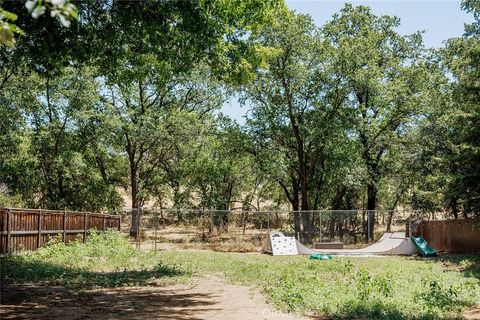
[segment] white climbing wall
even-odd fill
[[[298,255],[298,252],[296,242],[294,237],[288,237],[270,236],[272,252],[272,255]]]

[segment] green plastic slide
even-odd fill
[[[423,257],[428,257],[437,256],[437,254],[436,250],[431,247],[425,240],[424,238],[420,236],[421,237],[411,237],[412,241]]]

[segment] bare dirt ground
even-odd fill
[[[282,319],[291,320],[304,318],[289,314],[280,313],[267,303],[261,294],[247,287],[230,284],[217,275],[209,275],[195,279],[192,283],[158,287],[138,287],[76,291],[60,287],[31,285],[27,286],[10,286],[1,288],[1,295],[0,318],[5,319],[140,319],[167,319],[178,320],[189,319],[234,320],[263,319]]]
[[[480,306],[476,306],[478,307],[474,307],[468,310],[464,313],[464,319],[467,320],[480,320]]]

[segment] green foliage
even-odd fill
[[[478,123],[480,114],[480,99],[478,79],[480,75],[480,44],[478,28],[478,3],[474,1],[463,1],[462,6],[465,10],[474,14],[475,22],[466,26],[464,37],[450,39],[445,47],[438,52],[436,59],[440,61],[439,65],[434,63],[431,70],[432,74],[437,70],[452,77],[452,81],[446,81],[438,77],[431,80],[431,84],[439,87],[432,87],[431,92],[436,92],[437,99],[432,100],[425,119],[418,126],[419,161],[417,161],[417,171],[421,172],[419,188],[416,192],[416,205],[420,208],[432,211],[436,211],[446,207],[456,219],[462,213],[463,217],[478,216],[480,212],[479,192],[480,152]]]
[[[387,274],[388,275],[378,275],[375,277],[372,276],[371,272],[364,268],[360,268],[357,273],[354,279],[355,287],[358,291],[358,298],[361,300],[365,300],[373,298],[375,294],[379,294],[381,296],[388,297],[392,296],[394,286],[392,276]]]
[[[116,212],[123,205],[119,189],[131,194],[133,209],[153,201],[179,208],[191,207],[226,210],[236,206],[246,209],[286,208],[309,210],[323,208],[343,209],[411,207],[433,212],[447,209],[456,217],[478,216],[480,210],[479,125],[479,9],[477,0],[462,0],[462,8],[476,19],[465,27],[465,36],[449,40],[443,49],[429,52],[423,47],[421,33],[402,35],[396,31],[400,24],[398,17],[375,15],[369,7],[346,5],[323,26],[316,26],[310,16],[289,12],[282,0],[150,1],[136,2],[101,0],[71,3],[63,0],[4,1],[0,14],[0,37],[3,43],[13,44],[13,33],[25,32],[12,48],[0,47],[0,152],[6,156],[0,158],[1,204]],[[232,92],[240,93],[242,102],[251,107],[245,128],[215,114]],[[302,228],[307,232],[313,223],[306,213]],[[220,215],[214,219],[219,226],[225,218]]]
[[[81,288],[110,287],[144,285],[156,285],[174,281],[180,281],[184,273],[174,266],[168,266],[153,258],[151,254],[136,250],[125,236],[115,231],[109,231],[105,233],[91,232],[88,236],[88,240],[85,244],[79,239],[66,245],[61,241],[61,237],[51,239],[47,245],[32,253],[25,252],[18,255],[2,257],[1,270],[1,283],[42,282],[46,282],[52,285],[58,285]]]
[[[459,289],[455,286],[443,287],[441,283],[437,280],[430,280],[424,279],[424,285],[427,289],[422,293],[418,295],[421,300],[425,301],[425,307],[430,310],[437,308],[445,310],[454,308],[460,305],[458,299]]]
[[[247,122],[248,131],[253,142],[251,151],[255,156],[261,171],[280,187],[294,210],[311,208],[315,209],[329,204],[328,184],[324,182],[335,179],[334,172],[345,171],[354,176],[358,173],[350,171],[351,167],[347,165],[345,169],[342,165],[352,159],[344,150],[352,146],[345,134],[348,113],[342,102],[344,91],[337,85],[342,80],[331,72],[330,54],[321,43],[319,32],[310,17],[289,13],[279,17],[277,24],[266,27],[258,34],[254,40],[273,49],[267,60],[268,64],[257,69],[254,81],[244,87],[244,100],[252,104],[252,112]],[[344,180],[349,187],[351,181]],[[341,148],[342,143],[345,149]]]
[[[98,211],[106,209],[114,212],[120,207],[121,201],[112,182],[119,179],[116,175],[118,166],[108,166],[116,163],[112,154],[102,150],[106,131],[102,124],[103,119],[97,114],[95,108],[99,105],[98,82],[94,80],[91,68],[77,69],[67,68],[55,77],[34,74],[18,76],[13,76],[1,92],[1,98],[6,108],[2,109],[6,117],[1,130],[5,132],[5,140],[0,140],[0,150],[10,156],[0,159],[0,180],[7,185],[7,193],[14,195],[21,195],[26,205],[34,207]]]
[[[13,13],[7,11],[0,8],[0,44],[10,47],[14,46],[15,42],[15,33],[20,35],[24,33],[20,28],[13,23],[17,19],[17,15]]]
[[[67,0],[29,0],[25,2],[25,7],[33,18],[36,19],[43,15],[46,11],[48,9],[52,18],[57,18],[64,27],[69,27],[71,23],[71,20],[77,20],[78,18],[76,6],[72,4]],[[25,35],[24,31],[14,23],[18,17],[16,14],[3,9],[0,6],[0,44],[8,47],[12,47],[16,44],[15,35]]]
[[[386,156],[399,149],[399,145],[409,143],[406,137],[422,110],[428,68],[424,63],[421,33],[404,36],[397,33],[395,29],[401,23],[397,17],[374,15],[369,7],[347,5],[323,27],[326,50],[332,53],[335,69],[345,81],[342,87],[345,92],[345,103],[353,114],[352,123],[347,127],[355,131],[363,165],[366,170],[364,182],[367,187],[367,209],[377,209],[377,196],[381,179],[391,174],[398,161],[396,156]]]

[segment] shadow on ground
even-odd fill
[[[39,261],[26,261],[17,256],[1,257],[1,275],[0,277],[2,285],[7,284],[15,284],[35,282],[45,282],[51,285],[58,285],[72,288],[79,287],[83,289],[90,288],[108,288],[124,286],[135,286],[154,285],[157,280],[178,277],[185,274],[184,272],[161,263],[150,269],[140,270],[128,270],[113,272],[96,272],[74,268],[70,268],[60,265]]]
[[[184,273],[176,269],[160,264],[151,269],[134,271],[130,270],[114,272],[94,272],[38,261],[26,261],[17,256],[1,257],[0,319],[152,319],[152,315],[156,319],[196,319],[191,313],[207,312],[212,303],[211,294],[192,293],[185,291],[182,286],[158,287],[159,281],[184,275]]]
[[[185,289],[174,287],[149,287],[143,288],[137,287],[127,288],[104,289],[85,291],[69,289],[62,287],[46,287],[31,285],[8,285],[1,288],[1,300],[0,315],[1,319],[134,319],[172,319],[176,320],[189,319],[201,319],[201,314],[214,311],[211,294],[188,293]]]
[[[444,264],[445,268],[450,269],[454,269],[463,273],[465,276],[480,279],[480,254],[444,254],[434,258],[432,258],[436,261],[438,261]]]

